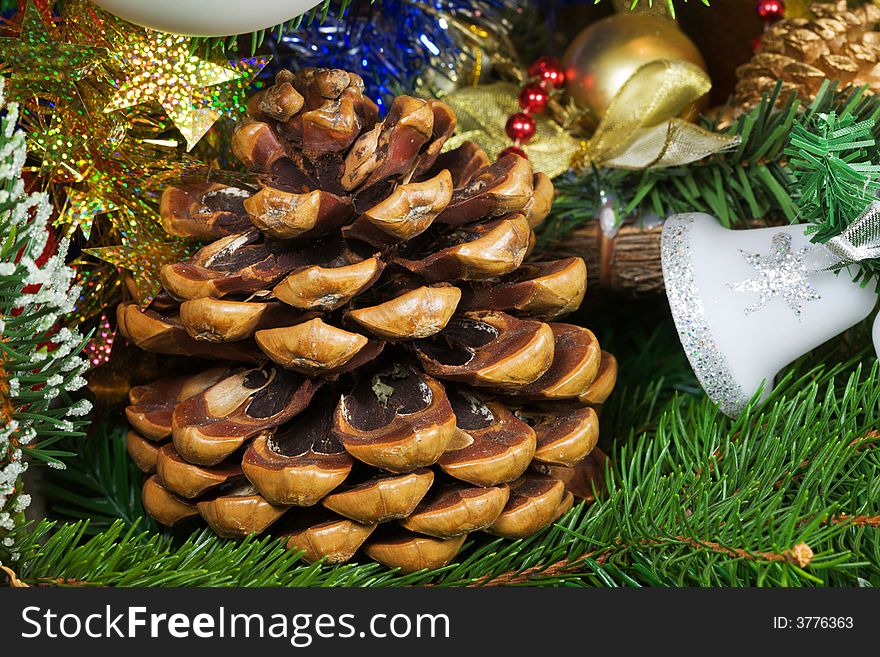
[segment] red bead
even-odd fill
[[[565,74],[561,64],[556,58],[549,56],[544,56],[535,61],[528,69],[529,76],[537,78],[540,81],[560,88],[564,83],[565,79]]]
[[[757,7],[757,13],[760,18],[768,22],[773,22],[782,19],[785,14],[785,6],[783,0],[758,0]]]
[[[509,118],[506,124],[506,133],[511,139],[525,142],[535,135],[536,125],[534,118],[524,113],[516,113]]]
[[[549,101],[549,95],[546,89],[540,84],[534,83],[526,86],[522,89],[519,95],[519,103],[522,109],[532,113],[540,113],[545,109]]]
[[[499,158],[504,156],[508,154],[513,154],[528,160],[527,154],[520,148],[516,146],[511,146],[500,152]]]

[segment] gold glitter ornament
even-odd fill
[[[220,117],[220,111],[212,105],[213,86],[229,82],[241,77],[247,77],[247,73],[201,59],[191,52],[190,39],[184,36],[155,32],[119,23],[112,56],[125,75],[115,81],[116,91],[103,112],[112,112],[155,101],[162,107],[186,140],[189,151]]]
[[[26,132],[30,154],[38,161],[39,184],[53,196],[59,217],[54,222],[69,234],[79,228],[98,261],[92,259],[87,248],[83,257],[73,262],[84,291],[67,320],[71,326],[97,320],[101,312],[119,300],[123,270],[136,281],[142,301],[148,301],[158,285],[158,270],[165,261],[178,261],[197,246],[170,238],[162,231],[157,212],[161,189],[171,181],[218,175],[184,151],[222,115],[238,118],[244,114],[247,89],[268,61],[267,57],[206,61],[191,55],[188,39],[151,33],[104,12],[86,0],[66,0],[58,5],[61,15],[55,25],[42,21],[30,3],[18,16],[22,26],[10,25],[12,37],[0,38],[0,73],[11,79],[6,84],[28,92],[20,106],[20,123]],[[33,87],[41,65],[57,61],[53,51],[71,54],[45,80],[47,87]],[[34,42],[47,56],[27,51]],[[35,65],[24,66],[32,54]]]
[[[151,301],[161,288],[159,273],[164,265],[180,261],[189,257],[199,247],[196,242],[174,239],[165,234],[156,217],[156,227],[150,227],[150,221],[137,216],[130,208],[123,207],[116,213],[117,217],[114,221],[120,231],[122,244],[117,245],[84,249],[83,252],[131,272],[137,289],[137,301],[142,305],[146,305]]]
[[[101,190],[91,187],[85,191],[72,188],[66,190],[67,200],[64,210],[55,222],[55,226],[67,226],[69,231],[73,232],[78,226],[86,240],[90,239],[91,229],[95,218],[101,215],[116,210],[117,206],[114,202],[105,198]]]
[[[78,259],[71,263],[75,268],[76,274],[75,283],[82,289],[73,311],[68,316],[68,324],[81,325],[96,317],[117,300],[122,283],[118,268],[105,261],[89,261]]]
[[[56,30],[50,28],[44,23],[36,6],[30,1],[24,9],[19,38],[6,37],[0,38],[0,59],[7,69],[5,73],[8,80],[6,94],[6,100],[20,102],[35,97],[50,97],[74,102],[78,97],[76,82],[87,76],[108,54],[105,48],[58,41]]]
[[[68,130],[64,121],[53,121],[53,125],[40,129],[35,129],[28,132],[27,139],[30,149],[40,156],[40,174],[49,175],[52,179],[78,181],[83,179],[85,169],[90,165],[90,160],[83,150],[89,137],[81,132]]]
[[[97,158],[103,153],[113,153],[112,157],[118,157],[119,149],[128,132],[128,124],[102,113],[103,102],[99,100],[101,92],[85,82],[78,85],[79,97],[78,102],[64,101],[54,103],[30,102],[21,107],[20,121],[26,132],[30,152],[41,159],[40,172],[47,180],[54,182],[81,182],[91,175]]]
[[[254,91],[252,84],[260,73],[271,60],[272,56],[256,56],[229,61],[227,66],[236,72],[237,76],[228,82],[215,85],[210,88],[211,93],[207,102],[209,107],[236,121],[245,117],[247,108],[247,96]]]

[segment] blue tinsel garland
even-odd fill
[[[270,76],[281,68],[300,68],[310,66],[333,67],[354,71],[363,77],[368,94],[385,110],[390,99],[398,94],[432,86],[432,82],[447,81],[458,84],[461,71],[473,66],[475,49],[458,27],[462,22],[504,30],[504,13],[516,9],[519,3],[508,0],[459,1],[455,0],[384,0],[376,3],[354,2],[342,17],[331,10],[324,24],[315,23],[285,34],[280,39],[268,36],[266,44],[274,56],[272,64],[264,73]]]

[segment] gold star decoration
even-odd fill
[[[41,163],[40,174],[52,174],[52,178],[79,180],[83,177],[81,162],[77,155],[85,145],[86,139],[83,135],[69,134],[60,126],[56,125],[42,129],[32,131],[27,135],[30,149],[39,155]]]
[[[113,54],[122,70],[128,74],[124,79],[116,81],[116,91],[103,112],[112,112],[154,101],[162,107],[184,137],[189,151],[221,115],[211,104],[212,87],[246,76],[246,72],[206,61],[192,54],[188,37],[135,28],[125,28],[117,33],[125,38],[119,39]]]
[[[64,101],[50,103],[44,102],[31,102],[21,106],[20,124],[25,128],[30,153],[41,159],[40,173],[55,182],[80,182],[92,174],[97,155],[108,154],[115,158],[119,157],[119,146],[126,137],[129,124],[113,119],[102,113],[103,101],[96,106],[96,99],[100,98],[100,92],[85,82],[79,86],[80,99],[76,102]]]
[[[149,218],[138,217],[130,208],[124,206],[118,209],[116,222],[120,230],[122,244],[110,246],[84,249],[83,252],[131,272],[133,276],[139,303],[146,306],[161,289],[160,272],[163,266],[186,259],[199,247],[195,242],[170,238],[164,232],[159,224],[152,228],[147,222]]]
[[[80,258],[71,263],[75,268],[76,275],[75,284],[80,287],[81,291],[73,310],[68,316],[68,324],[82,324],[90,320],[98,315],[113,304],[118,297],[120,288],[122,283],[118,274],[118,269],[109,263],[104,261],[97,262],[84,260]]]
[[[90,239],[91,230],[94,219],[101,215],[114,211],[118,207],[113,201],[106,198],[100,190],[92,188],[84,191],[68,187],[66,191],[67,200],[63,211],[55,223],[56,226],[68,226],[71,233],[79,226],[86,240]]]
[[[209,106],[236,121],[244,117],[247,109],[247,96],[255,90],[251,85],[259,74],[271,60],[271,56],[255,56],[236,60],[230,60],[227,65],[236,72],[238,76],[227,82],[211,87],[212,92],[208,100]]]
[[[60,42],[55,39],[41,17],[39,11],[33,2],[29,2],[24,10],[19,38],[5,37],[0,39],[0,59],[8,70],[7,100],[20,102],[35,96],[74,101],[78,98],[76,83],[91,72],[108,54],[106,49],[87,45]]]

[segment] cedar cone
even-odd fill
[[[249,120],[235,129],[234,153],[260,177],[258,191],[212,183],[185,183],[165,189],[160,210],[168,233],[214,240],[187,260],[161,269],[163,290],[147,308],[122,303],[118,311],[120,332],[141,348],[160,353],[215,359],[216,364],[194,375],[164,379],[130,390],[128,447],[133,460],[149,476],[142,491],[145,509],[164,525],[200,515],[219,536],[234,537],[267,531],[283,536],[310,561],[344,562],[360,548],[373,559],[406,572],[442,566],[455,557],[469,532],[483,531],[509,538],[528,536],[553,523],[573,505],[565,474],[593,451],[598,433],[597,407],[612,392],[617,366],[589,330],[556,320],[579,306],[586,289],[586,268],[581,258],[522,264],[534,243],[533,228],[547,216],[553,197],[552,183],[513,153],[493,162],[472,142],[442,153],[456,118],[443,102],[400,96],[381,121],[358,76],[340,70],[306,69],[296,73],[284,71],[249,103]]]
[[[873,31],[880,18],[880,7],[869,2],[857,8],[849,9],[845,0],[836,2],[811,4],[809,8],[815,19],[802,18],[784,19],[770,25],[763,35],[760,49],[750,61],[737,69],[737,82],[732,105],[739,109],[748,109],[756,105],[764,93],[772,92],[778,81],[783,81],[780,102],[785,103],[792,94],[803,101],[811,101],[825,79],[838,80],[843,84],[866,85],[873,91],[880,89],[880,79],[875,70],[880,59],[880,32]]]

